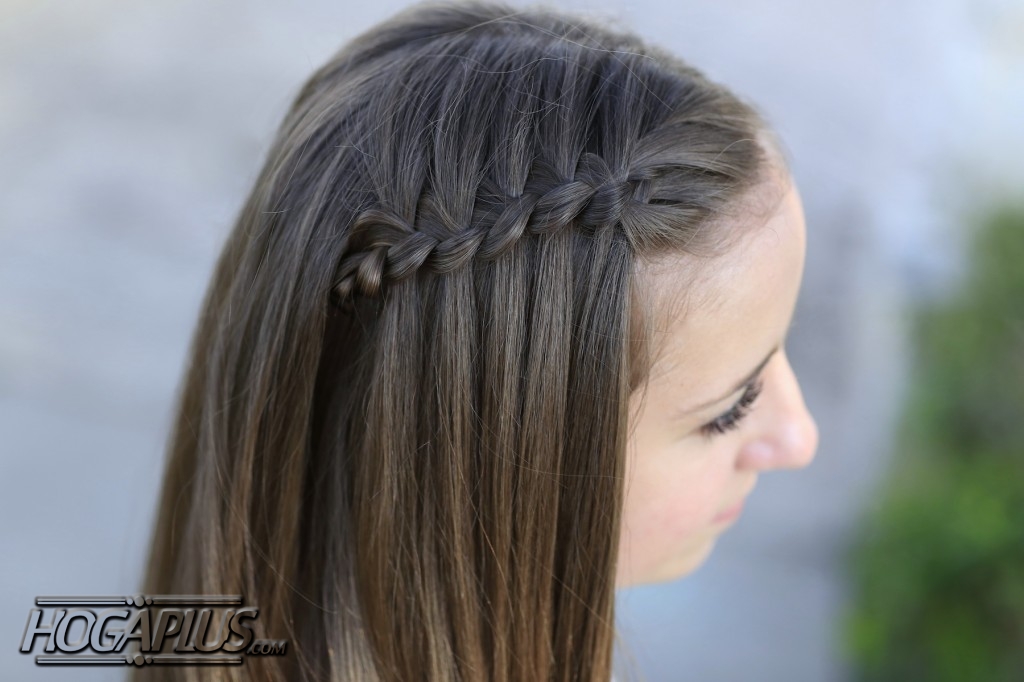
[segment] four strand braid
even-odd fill
[[[414,225],[385,206],[375,206],[362,211],[354,221],[345,254],[340,261],[332,292],[333,302],[348,310],[355,295],[374,297],[389,283],[403,279],[422,269],[438,274],[455,271],[475,259],[490,260],[497,258],[527,233],[538,235],[564,228],[574,222],[584,230],[610,229],[619,223],[629,207],[647,202],[648,182],[642,175],[632,174],[624,179],[616,177],[602,156],[588,152],[581,156],[572,180],[553,184],[543,178],[553,176],[552,170],[541,165],[539,171],[531,173],[524,190],[519,196],[504,200],[491,214],[498,216],[454,233],[430,223],[444,212],[435,209],[431,195],[422,198]]]

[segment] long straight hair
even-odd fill
[[[765,124],[754,107],[678,59],[624,32],[558,11],[476,3],[416,5],[355,38],[308,79],[284,118],[216,265],[195,331],[172,430],[144,589],[156,594],[240,594],[259,609],[256,637],[289,640],[286,656],[247,656],[243,667],[147,666],[136,673],[144,679],[468,681],[609,680],[615,639],[614,594],[630,397],[650,368],[651,297],[637,285],[641,264],[675,254],[713,254],[727,232],[721,217],[765,175]]]

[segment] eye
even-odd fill
[[[763,389],[763,381],[759,378],[747,386],[745,391],[737,403],[725,413],[706,424],[700,427],[700,432],[709,439],[715,436],[736,428],[740,422],[751,410],[753,404]]]

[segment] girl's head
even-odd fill
[[[676,578],[698,565],[725,524],[714,517],[750,491],[759,470],[807,463],[817,437],[782,347],[804,267],[804,228],[799,200],[770,131],[752,107],[681,61],[624,33],[559,13],[487,4],[416,6],[355,39],[309,78],[287,114],[217,265],[203,308],[182,393],[145,590],[167,593],[240,593],[260,610],[256,636],[292,640],[288,657],[248,659],[249,676],[321,679],[466,680],[608,679],[612,656],[615,586]],[[230,676],[230,670],[176,669],[181,673]],[[754,408],[741,422],[735,409]]]

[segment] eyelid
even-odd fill
[[[741,385],[736,387],[728,394],[717,399],[687,410],[683,414],[701,411],[705,409],[709,409],[739,391],[747,391],[751,385],[755,382],[762,376],[765,369],[775,355],[784,347],[781,342],[771,350],[761,362],[759,366],[754,370],[752,375]]]
[[[742,388],[742,392],[738,398],[722,413],[715,418],[716,419],[726,416],[735,410],[738,406],[744,402],[751,393],[755,392],[755,388],[759,392],[762,387],[761,374],[758,374],[745,384]]]
[[[705,405],[701,412],[707,412],[716,405],[724,401],[731,396],[738,393],[738,397],[732,400],[724,410],[716,413],[712,418],[712,420],[720,418],[734,409],[761,379],[761,374],[758,374],[748,380],[746,383],[734,390],[732,394],[723,397],[713,403],[709,403]]]
[[[745,403],[750,404],[757,398],[763,388],[763,383],[760,375],[758,375],[745,386],[743,393],[740,397],[725,414],[726,415],[732,412]]]
[[[715,436],[736,428],[740,422],[752,409],[764,386],[762,377],[760,373],[746,385],[742,396],[726,411],[698,428],[699,433],[709,440]]]

